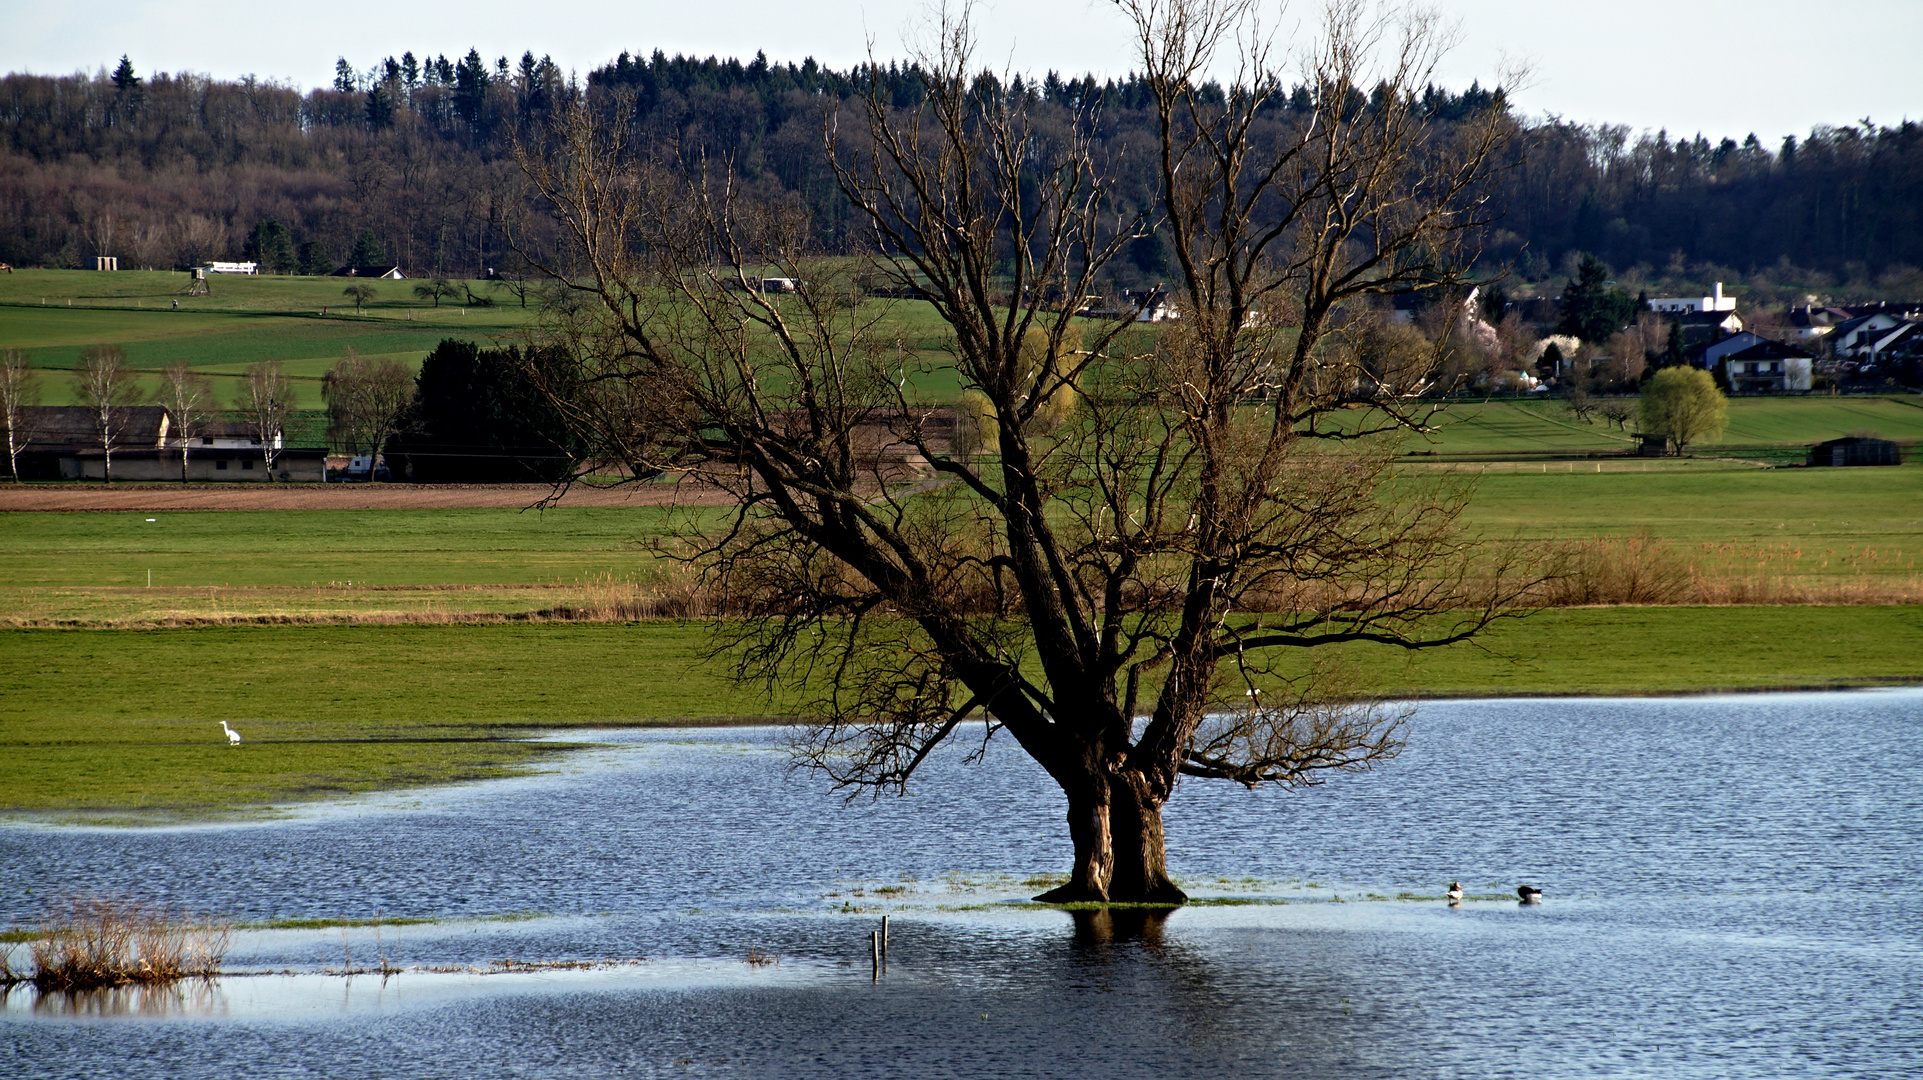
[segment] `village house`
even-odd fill
[[[1722,353],[1709,366],[1719,368],[1731,393],[1807,391],[1812,387],[1812,356],[1798,347],[1767,339],[1758,339],[1743,347]],[[1755,337],[1755,335],[1736,335],[1740,337]]]
[[[1703,297],[1669,298],[1653,298],[1646,301],[1651,311],[1666,314],[1709,314],[1721,312],[1735,312],[1736,298],[1724,295],[1723,282],[1715,282],[1712,295]]]
[[[1880,311],[1869,314],[1861,315],[1836,325],[1828,340],[1834,356],[1853,360],[1873,360],[1900,343],[1915,330],[1918,324],[1898,314],[1886,311]]]

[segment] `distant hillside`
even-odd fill
[[[542,58],[487,61],[472,50],[458,61],[404,55],[358,73],[344,63],[333,87],[311,90],[256,80],[226,82],[188,74],[142,76],[127,62],[110,77],[0,76],[0,260],[18,265],[82,266],[96,254],[115,254],[124,266],[167,266],[244,254],[282,272],[321,272],[343,262],[397,261],[413,273],[475,274],[505,257],[487,222],[489,196],[514,169],[505,152],[511,132],[570,105],[629,108],[642,131],[704,148],[754,181],[798,193],[812,208],[824,245],[840,245],[846,222],[820,146],[824,115],[874,79],[901,105],[918,94],[912,68],[836,71],[816,65],[623,54],[579,83]],[[1771,148],[1755,137],[1712,143],[1553,121],[1528,123],[1527,156],[1502,178],[1494,194],[1505,215],[1486,238],[1485,262],[1536,281],[1561,273],[1577,251],[1594,252],[1618,270],[1647,281],[1747,283],[1755,295],[1815,288],[1843,296],[1923,292],[1923,127],[1826,127]],[[1112,156],[1118,202],[1140,206],[1148,196],[1146,91],[1138,82],[1064,78],[1053,72],[994,90],[1027,95],[1041,112],[1096,126]],[[1461,93],[1433,89],[1423,100],[1439,125],[1486,108],[1509,109],[1503,94],[1473,87]],[[1117,273],[1124,285],[1163,276],[1166,253],[1154,238],[1137,243]],[[1277,111],[1303,106],[1306,91],[1276,97]]]

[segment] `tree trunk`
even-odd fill
[[[1161,800],[1154,797],[1145,778],[1132,771],[1113,775],[1103,787],[1107,801],[1071,796],[1067,820],[1075,854],[1069,882],[1033,898],[1044,903],[1129,903],[1182,904],[1188,897],[1167,875]]]
[[[1109,887],[1113,872],[1115,855],[1111,837],[1109,805],[1090,797],[1078,798],[1071,793],[1067,818],[1074,854],[1070,880],[1065,884],[1035,897],[1038,902],[1053,903],[1105,902],[1111,899]]]
[[[1165,801],[1154,794],[1145,776],[1130,769],[1118,775],[1111,784],[1110,826],[1114,855],[1114,869],[1109,891],[1111,900],[1128,902],[1182,904],[1188,898],[1167,874],[1162,810]]]

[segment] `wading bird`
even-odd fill
[[[230,745],[239,745],[241,741],[241,735],[236,731],[230,728],[224,719],[220,723],[225,732]]]
[[[1517,893],[1522,904],[1535,904],[1541,902],[1542,892],[1539,888],[1527,885],[1518,886]]]
[[[1459,901],[1463,898],[1464,894],[1462,887],[1458,881],[1452,881],[1449,884],[1446,894],[1447,898],[1452,901]]]

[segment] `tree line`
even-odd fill
[[[472,49],[457,57],[404,52],[361,69],[342,58],[331,86],[306,90],[270,79],[217,80],[189,73],[140,75],[126,57],[112,74],[0,77],[0,260],[19,265],[82,266],[94,255],[116,254],[125,266],[164,267],[245,253],[275,272],[317,273],[343,263],[400,262],[411,273],[477,277],[511,259],[493,225],[514,183],[509,147],[515,133],[576,105],[621,113],[639,134],[670,142],[749,182],[800,198],[827,246],[850,249],[853,228],[822,150],[825,121],[874,89],[897,108],[916,103],[925,75],[911,62],[836,70],[817,64],[624,53],[582,78],[531,52],[488,60]],[[1715,278],[1790,293],[1805,288],[1866,296],[1923,286],[1923,132],[1915,122],[1844,124],[1778,140],[1636,137],[1625,127],[1514,118],[1524,134],[1485,190],[1497,212],[1478,242],[1478,266],[1541,282],[1591,252],[1632,276],[1697,288]],[[1038,77],[971,74],[972,89],[1026,101],[1047,127],[1085,126],[1114,179],[1107,196],[1120,213],[1153,208],[1152,95],[1145,74],[1105,80],[1048,72]],[[1512,106],[1502,88],[1457,91],[1428,85],[1400,89],[1426,117],[1448,126]],[[1135,241],[1110,275],[1122,287],[1172,277],[1167,234],[1157,229]],[[1262,116],[1302,115],[1312,101],[1308,86],[1280,83],[1263,91]],[[1380,106],[1381,86],[1346,90],[1357,107]],[[1203,82],[1200,99],[1224,102],[1239,89]]]
[[[328,448],[351,454],[384,454],[394,478],[421,483],[553,482],[565,478],[575,450],[560,412],[529,373],[553,359],[518,346],[495,349],[447,338],[425,357],[417,374],[392,359],[366,359],[351,348],[321,379]],[[113,481],[114,453],[127,447],[126,430],[133,406],[158,405],[168,411],[168,444],[178,451],[182,482],[188,481],[190,456],[201,435],[239,431],[255,441],[269,477],[296,421],[294,386],[279,360],[247,365],[231,400],[221,401],[208,378],[181,359],[162,368],[154,391],[143,394],[123,348],[112,344],[84,346],[78,365],[68,373],[73,398],[89,417],[92,440],[104,455],[104,480]],[[22,349],[0,351],[0,429],[5,435],[5,475],[21,480],[20,458],[34,441],[51,435],[35,426],[45,375]]]

